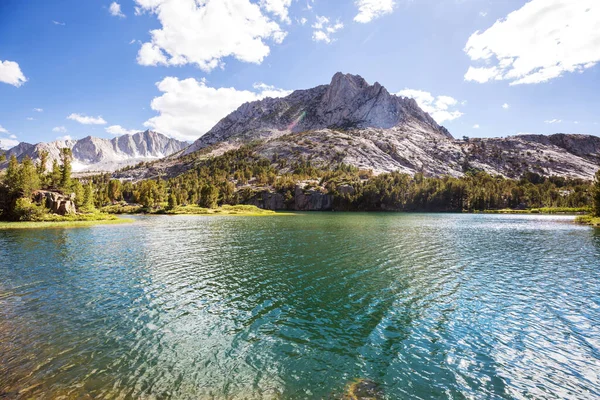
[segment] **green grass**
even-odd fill
[[[131,222],[131,220],[119,218],[112,219],[88,220],[69,220],[47,221],[39,221],[9,222],[0,222],[0,230],[21,229],[30,229],[53,228],[73,228],[88,227],[97,225],[118,224]]]
[[[143,212],[144,208],[140,205],[129,205],[117,204],[103,207],[100,211],[104,213],[113,214],[138,214]]]
[[[600,217],[594,217],[590,215],[583,215],[577,217],[576,220],[577,223],[588,225],[595,227],[600,227]]]
[[[189,205],[185,206],[179,206],[171,210],[167,210],[162,213],[172,215],[209,215],[216,216],[220,215],[225,216],[266,216],[281,215],[273,211],[261,209],[255,206],[249,205],[234,205],[236,206],[226,205],[214,209],[204,208],[194,205]]]
[[[590,208],[586,207],[579,207],[575,208],[565,207],[544,207],[542,208],[537,208],[522,210],[507,209],[493,210],[485,210],[481,212],[491,214],[579,214],[586,213],[590,212]]]

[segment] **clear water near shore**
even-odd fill
[[[398,214],[316,213],[284,218],[169,216],[134,217],[134,224],[74,229],[0,231],[0,396],[34,398],[231,398],[338,398],[348,383],[359,377],[378,383],[388,399],[473,398],[554,398],[590,399],[600,397],[600,231],[570,223],[573,217],[531,215]]]

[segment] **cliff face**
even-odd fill
[[[153,131],[147,131],[129,135],[124,135],[110,140],[97,138],[89,136],[79,140],[56,141],[48,143],[39,143],[35,145],[22,143],[7,151],[7,158],[14,154],[20,161],[27,155],[35,161],[39,160],[41,152],[46,150],[49,154],[47,168],[51,167],[53,160],[59,160],[61,148],[71,148],[73,153],[73,170],[77,172],[98,171],[111,172],[123,167],[136,164],[142,161],[150,161],[165,157],[180,151],[187,147],[188,143],[175,140]],[[5,162],[0,168],[5,167]]]

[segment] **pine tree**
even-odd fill
[[[39,154],[40,158],[39,163],[37,166],[37,171],[40,177],[44,177],[43,176],[46,172],[46,166],[48,159],[49,154],[47,150],[42,150]]]
[[[51,187],[56,188],[60,185],[61,181],[61,172],[60,167],[57,160],[55,160],[57,159],[53,160],[52,170],[50,174],[50,181],[49,183]]]
[[[217,187],[211,184],[206,184],[201,191],[200,206],[207,208],[216,208],[218,204],[217,204],[219,196],[219,191]]]
[[[595,175],[595,179],[593,187],[593,212],[595,216],[600,217],[600,170],[598,171],[597,171]]]
[[[79,209],[83,207],[85,198],[85,191],[83,186],[79,180],[75,180],[72,184],[72,190],[75,195],[75,206]]]
[[[108,197],[111,202],[120,201],[122,198],[122,193],[121,182],[118,180],[110,180],[108,186]]]
[[[87,212],[92,212],[95,210],[94,201],[94,188],[92,182],[90,181],[85,185],[84,189],[83,204],[81,208],[82,211]]]
[[[177,198],[175,194],[172,191],[168,198],[168,209],[171,210],[172,210],[177,207]]]
[[[71,184],[71,176],[72,168],[71,164],[72,158],[72,150],[68,148],[62,148],[60,154],[61,161],[62,165],[60,170],[61,174],[60,183],[61,188],[68,190]]]
[[[40,179],[36,168],[33,162],[29,156],[25,156],[22,163],[19,173],[19,191],[23,197],[30,198],[34,191],[39,190],[41,186],[40,183]]]
[[[5,183],[8,188],[9,192],[14,194],[19,191],[19,184],[20,166],[17,159],[14,154],[10,157],[8,166],[6,172]]]

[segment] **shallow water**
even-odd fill
[[[338,398],[348,383],[360,377],[379,384],[386,399],[475,398],[558,398],[591,399],[600,397],[600,231],[570,223],[571,217],[509,215],[313,213],[290,217],[137,217],[135,224],[77,229],[0,231],[0,397],[49,398],[269,398]]]

